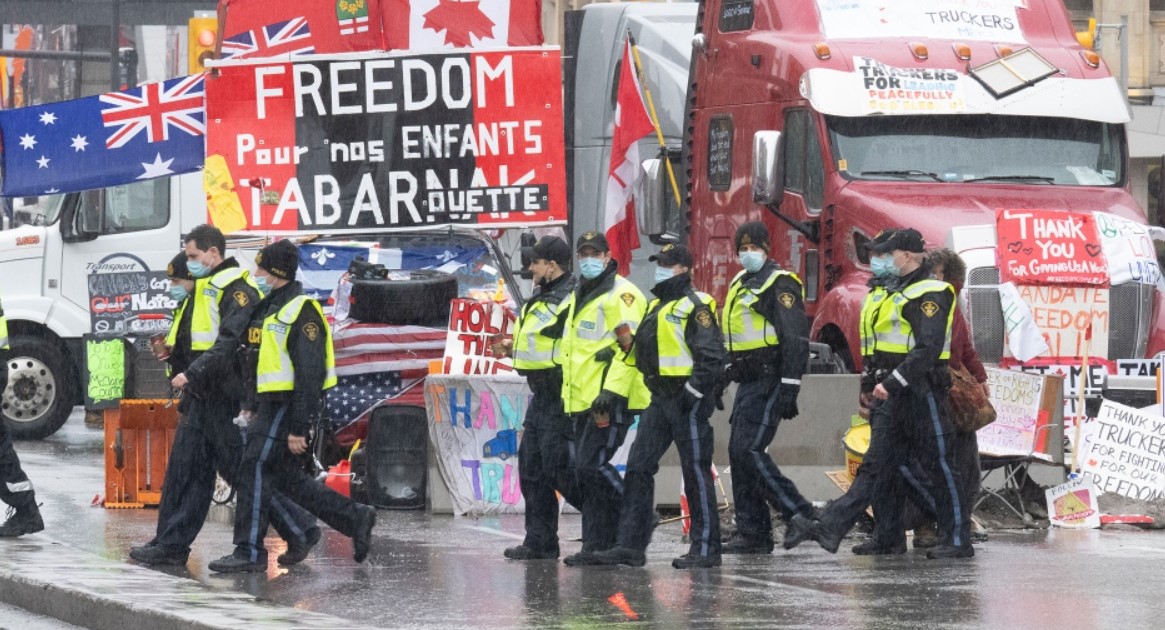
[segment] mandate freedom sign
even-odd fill
[[[309,57],[302,61],[243,61],[218,65],[218,77],[207,76],[207,157],[223,156],[250,230],[298,230],[359,231],[387,227],[413,227],[455,223],[496,226],[562,223],[566,218],[560,55],[557,47],[423,55],[378,53]]]

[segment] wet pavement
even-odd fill
[[[207,563],[231,550],[229,512],[217,507],[195,545],[188,567],[156,571],[125,561],[129,547],[152,537],[156,510],[108,510],[89,506],[103,487],[101,434],[75,416],[60,433],[41,443],[18,443],[18,450],[38,490],[48,530],[13,542],[0,542],[0,578],[55,586],[60,602],[78,599],[72,606],[121,607],[149,623],[136,627],[163,627],[150,613],[165,612],[175,628],[190,622],[215,627],[261,626],[435,628],[575,627],[613,624],[650,626],[772,628],[1157,628],[1165,557],[1165,534],[1135,531],[1045,531],[993,532],[971,561],[927,561],[922,554],[872,558],[851,555],[852,537],[834,557],[810,544],[771,556],[727,557],[719,570],[678,571],[671,568],[670,559],[686,551],[678,523],[659,528],[645,568],[567,567],[558,562],[519,563],[502,559],[501,550],[522,540],[522,517],[472,519],[381,510],[372,553],[364,565],[353,563],[349,540],[331,530],[305,563],[288,571],[273,564],[282,544],[269,538],[272,566],[266,575],[218,576],[207,570]],[[563,515],[564,555],[578,550],[579,518]]]

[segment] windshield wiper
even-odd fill
[[[996,181],[1037,181],[1049,184],[1054,184],[1056,178],[1052,177],[1029,175],[1001,175],[999,176],[987,176],[963,180],[967,182]]]
[[[869,175],[876,176],[898,176],[902,177],[915,176],[921,176],[928,177],[933,180],[941,182],[945,181],[935,173],[914,169],[908,170],[884,170],[862,171],[860,175],[865,176]]]

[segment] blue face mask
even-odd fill
[[[579,270],[583,278],[590,280],[597,278],[604,270],[607,264],[600,258],[579,258]]]
[[[765,252],[759,251],[738,252],[738,258],[741,265],[747,272],[754,273],[760,270],[763,266],[766,260]]]
[[[253,277],[256,284],[260,292],[265,295],[270,292],[271,288],[269,276],[261,276],[255,275]]]
[[[655,282],[658,284],[666,281],[674,277],[675,273],[673,269],[669,267],[665,267],[657,266],[655,269]]]
[[[168,290],[170,297],[175,300],[181,302],[188,296],[188,291],[184,286],[172,283]]]
[[[875,256],[870,259],[870,268],[875,277],[882,278],[890,278],[898,275],[898,271],[891,256]]]
[[[210,269],[200,261],[196,260],[187,260],[187,267],[192,276],[196,278],[202,278],[209,274]]]

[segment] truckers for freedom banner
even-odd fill
[[[218,77],[207,76],[208,159],[220,156],[238,199],[249,230],[290,231],[294,230],[361,231],[389,227],[418,227],[452,223],[496,226],[546,224],[566,221],[561,91],[546,87],[560,85],[560,55],[556,47],[424,55],[384,53],[307,58],[293,62],[241,62],[220,66]]]

